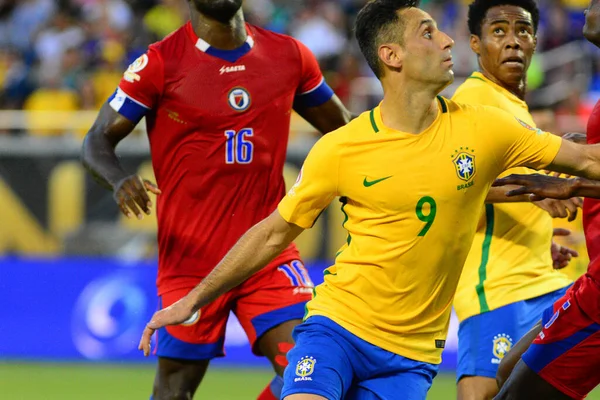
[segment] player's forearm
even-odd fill
[[[276,230],[271,222],[272,216],[255,226],[242,236],[236,244],[206,278],[190,292],[189,296],[193,299],[194,310],[200,309],[243,282],[263,268],[289,245],[296,235],[290,232],[283,232]]]
[[[600,181],[596,181],[583,178],[573,178],[574,191],[574,195],[580,197],[584,197],[600,199]]]
[[[530,195],[520,195],[508,197],[506,193],[514,189],[518,188],[518,186],[510,185],[499,187],[492,187],[488,193],[485,202],[489,204],[498,203],[526,202],[530,202]]]
[[[81,156],[83,165],[91,174],[97,182],[109,190],[113,190],[114,185],[129,175],[122,167],[115,152],[115,148],[108,138],[100,132],[91,130],[87,135],[83,143]]]

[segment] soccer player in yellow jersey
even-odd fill
[[[459,400],[483,400],[493,398],[497,393],[496,372],[504,354],[540,320],[543,311],[561,297],[572,282],[566,275],[554,270],[550,250],[553,230],[552,217],[540,207],[561,207],[565,213],[565,203],[549,199],[541,203],[504,203],[486,204],[455,295],[454,305],[459,321],[458,365],[457,374]],[[476,0],[469,6],[468,23],[471,34],[471,48],[477,54],[480,72],[473,73],[456,91],[452,100],[463,104],[488,105],[503,109],[530,126],[536,127],[524,98],[526,90],[526,76],[536,45],[536,35],[539,19],[539,11],[535,0]],[[536,172],[520,166],[503,174]],[[488,200],[507,201],[501,190],[500,195]],[[577,209],[575,203],[566,203],[570,207]]]
[[[600,179],[600,146],[578,145],[533,128],[504,111],[492,107],[463,105],[437,96],[453,80],[452,39],[438,29],[434,19],[418,7],[418,0],[375,0],[366,4],[357,16],[356,33],[360,48],[384,88],[384,99],[379,106],[319,140],[308,155],[297,182],[271,215],[244,234],[212,272],[184,298],[154,315],[144,331],[139,347],[148,355],[152,333],[161,326],[181,323],[202,308],[264,267],[282,249],[316,220],[324,208],[338,195],[341,199],[348,237],[308,305],[305,321],[294,330],[295,346],[288,354],[282,398],[289,400],[356,399],[390,399],[423,400],[437,371],[445,342],[455,290],[477,228],[486,195],[494,179],[505,170],[517,166],[552,169]]]

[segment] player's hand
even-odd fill
[[[533,202],[535,205],[544,210],[553,218],[568,218],[569,222],[576,219],[578,211],[583,205],[583,200],[577,196],[569,199],[563,200],[549,199],[549,198]]]
[[[578,252],[569,248],[565,246],[562,246],[552,240],[551,249],[551,253],[553,264],[554,269],[561,269],[567,267],[573,256],[574,258],[579,256]],[[569,230],[560,228],[555,228],[552,236],[568,236],[572,233]]]
[[[143,351],[144,356],[148,356],[150,354],[151,344],[151,338],[156,330],[169,325],[175,325],[180,324],[191,318],[195,312],[193,304],[187,296],[186,296],[170,306],[156,312],[155,312],[150,321],[145,328],[138,346],[138,349]],[[196,311],[200,314],[200,309]]]
[[[497,179],[492,186],[516,185],[521,187],[512,190],[506,193],[507,197],[529,194],[531,195],[531,201],[539,201],[547,198],[567,200],[574,197],[575,187],[575,179],[566,179],[540,174],[532,174],[524,175],[514,174],[506,177]]]
[[[565,133],[562,137],[565,141],[566,140],[579,144],[587,144],[587,138],[586,134],[582,133],[572,132],[567,132],[569,133]]]
[[[113,196],[123,214],[129,218],[135,214],[139,220],[143,218],[142,211],[150,216],[152,204],[147,192],[151,192],[157,195],[161,193],[160,189],[153,183],[148,180],[143,180],[137,175],[131,175],[118,182],[114,187],[114,192]]]

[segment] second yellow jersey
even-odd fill
[[[479,222],[473,245],[467,259],[459,284],[454,303],[455,310],[460,321],[475,315],[499,308],[505,305],[546,294],[569,285],[571,281],[566,275],[553,269],[550,250],[553,228],[552,219],[548,213],[531,203],[497,203],[486,205]],[[475,72],[456,91],[453,100],[465,104],[495,106],[515,116],[530,126],[536,127],[526,103],[505,89],[488,79],[481,73]],[[520,167],[507,171],[501,175],[535,173],[531,169]],[[487,136],[488,132],[482,131],[481,136]]]
[[[326,270],[324,280],[307,306],[307,316],[319,315],[327,317],[367,342],[394,353],[422,362],[439,363],[447,332],[454,295],[465,259],[471,246],[489,187],[501,171],[520,165],[542,168],[549,164],[558,152],[561,139],[526,126],[509,114],[491,107],[464,106],[439,97],[439,114],[429,128],[417,135],[393,130],[386,127],[379,107],[361,115],[345,126],[321,138],[309,153],[297,182],[277,207],[284,220],[305,228],[311,227],[322,211],[336,196],[340,197],[348,238],[336,256],[335,264]]]

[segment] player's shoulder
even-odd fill
[[[493,105],[477,103],[465,102],[458,100],[454,97],[451,99],[444,98],[449,112],[452,117],[463,117],[473,119],[478,119],[485,118],[488,116],[509,115],[509,113]]]
[[[154,51],[160,54],[163,58],[177,55],[183,52],[190,39],[187,31],[189,22],[169,34],[161,40],[151,44],[148,47],[150,51]]]
[[[456,90],[452,98],[452,100],[462,103],[475,104],[484,104],[496,106],[498,102],[498,94],[492,86],[482,78],[475,75],[472,75],[463,82]]]
[[[373,119],[373,115],[375,108],[362,113],[341,127],[324,136],[329,137],[331,142],[343,146],[350,142],[361,140],[366,136],[376,133],[376,128],[374,128]]]

